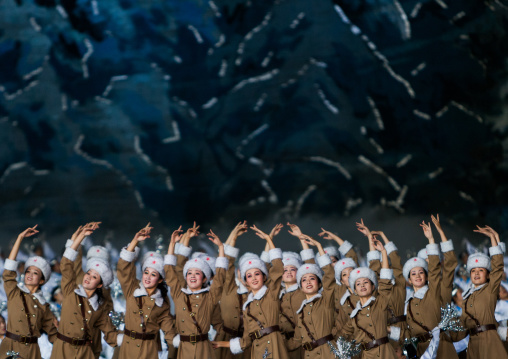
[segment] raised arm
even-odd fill
[[[219,255],[216,260],[215,267],[216,265],[216,273],[213,281],[210,287],[210,293],[213,299],[215,305],[218,303],[221,297],[223,289],[226,276],[226,271],[228,267],[228,260],[225,256],[224,246],[217,235],[211,230],[207,235],[210,241],[214,243],[218,247]]]
[[[432,294],[435,300],[440,301],[441,295],[440,290],[442,277],[441,276],[441,270],[438,247],[434,240],[430,223],[425,223],[423,220],[421,225],[425,236],[428,239],[429,243],[426,248],[428,256],[428,282],[429,290]]]
[[[499,287],[502,279],[504,268],[503,258],[503,254],[501,249],[498,244],[499,243],[496,237],[499,237],[496,231],[495,231],[490,227],[483,227],[477,226],[478,229],[473,231],[482,234],[489,237],[491,241],[491,246],[489,249],[489,253],[491,257],[491,271],[489,275],[490,280],[488,284],[490,287],[491,292],[497,296],[499,292]]]
[[[21,244],[24,238],[27,238],[32,236],[38,233],[37,227],[38,225],[33,226],[35,227],[29,227],[19,234],[12,248],[8,258],[10,260],[15,261],[17,257]]]
[[[324,239],[331,240],[335,241],[339,246],[339,251],[343,257],[347,257],[353,259],[357,266],[358,264],[358,258],[357,254],[353,248],[353,246],[350,242],[346,240],[342,240],[339,236],[323,228],[321,228],[322,231],[318,235]]]
[[[375,250],[374,241],[374,237],[370,230],[364,223],[362,218],[361,222],[357,222],[356,225],[358,230],[367,237],[369,245],[369,251],[367,254],[367,260],[369,264],[369,268],[375,272],[377,276],[379,276],[381,267],[380,260],[381,262],[381,256],[379,252]]]
[[[266,240],[269,250],[269,257],[271,264],[269,271],[269,275],[265,284],[271,289],[272,294],[278,298],[278,294],[281,285],[283,272],[284,270],[282,260],[282,253],[280,249],[275,248],[273,241],[273,237],[277,235],[280,231],[282,227],[282,224],[277,224],[272,230],[270,235],[268,235],[259,229],[254,225],[250,227],[260,238]]]
[[[309,247],[309,245],[306,241],[301,238],[303,234],[300,229],[296,224],[292,224],[288,222],[287,224],[290,228],[290,230],[288,230],[289,234],[299,239],[302,246],[302,250],[300,254],[303,261],[308,264],[315,264],[315,260],[314,253],[313,249]]]
[[[441,303],[444,305],[450,303],[452,300],[453,282],[454,280],[455,270],[458,264],[457,258],[453,249],[453,242],[447,239],[447,237],[444,232],[440,223],[439,214],[435,215],[437,216],[431,215],[431,219],[434,225],[440,236],[442,242],[440,243],[441,251],[444,257],[444,263],[442,276],[441,295]]]
[[[168,247],[168,254],[165,256],[164,261],[165,266],[164,267],[166,275],[166,282],[171,290],[171,294],[174,299],[181,293],[182,284],[180,282],[178,278],[178,274],[175,269],[176,264],[177,260],[175,254],[174,256],[176,243],[182,239],[182,231],[180,225],[179,229],[175,230],[172,234],[169,246]]]

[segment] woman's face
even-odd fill
[[[252,268],[247,271],[245,276],[246,278],[246,282],[248,286],[251,290],[255,292],[262,288],[264,284],[264,274],[261,270],[256,268]]]
[[[206,281],[206,277],[204,275],[202,271],[196,268],[191,268],[187,271],[187,275],[186,280],[188,288],[193,291],[202,289],[202,288]]]
[[[102,287],[102,280],[100,275],[97,271],[93,269],[89,269],[84,275],[82,284],[84,289],[89,290],[94,290]]]
[[[42,271],[37,267],[33,266],[29,266],[26,270],[25,272],[25,276],[24,281],[26,286],[29,287],[33,287],[42,285],[44,282]]]
[[[489,277],[489,274],[486,268],[473,268],[470,273],[471,278],[471,282],[476,286],[486,283]]]
[[[409,278],[409,282],[413,287],[417,289],[421,288],[425,286],[427,281],[427,276],[425,271],[423,267],[415,267],[410,271]]]
[[[338,258],[334,256],[329,256],[329,257],[331,261],[332,266],[335,267],[336,262],[337,264]]]
[[[282,279],[285,284],[287,285],[291,285],[296,283],[296,277],[297,269],[295,266],[289,265],[284,267],[283,279]]]
[[[143,274],[142,279],[143,284],[146,289],[151,289],[156,288],[158,284],[162,282],[162,278],[157,270],[148,267],[144,270]]]
[[[358,295],[360,297],[371,297],[374,290],[374,286],[372,282],[367,278],[360,278],[356,280],[355,285],[355,291]]]
[[[341,273],[341,283],[346,286],[349,287],[349,276],[351,272],[353,269],[353,267],[350,267],[343,269]]]
[[[2,317],[0,317],[0,335],[3,336],[6,334],[6,326],[5,319]]]
[[[303,275],[301,279],[301,290],[307,295],[312,295],[318,293],[320,286],[320,284],[318,278],[315,274],[308,273],[308,274]]]

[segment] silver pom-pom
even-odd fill
[[[268,348],[266,346],[265,351],[263,355],[263,359],[267,359],[269,355],[270,357],[271,353],[268,352]]]
[[[123,312],[119,312],[111,311],[109,314],[109,315],[114,326],[118,329],[119,329],[120,325],[125,323],[125,316]]]
[[[111,291],[111,294],[113,298],[117,299],[122,296],[123,296],[123,292],[120,284],[118,280],[116,278],[113,283],[112,283],[110,287]]]
[[[441,308],[441,319],[438,325],[439,328],[444,331],[451,331],[455,332],[464,331],[463,327],[459,320],[460,316],[455,308],[452,304],[448,304]]]
[[[335,347],[331,341],[327,341],[332,353],[336,358],[341,359],[349,359],[360,354],[361,350],[360,347],[360,343],[358,343],[354,340],[350,342],[343,337],[339,337],[337,341],[337,347]]]
[[[21,355],[20,357],[19,352],[16,352],[12,350],[11,351],[7,351],[6,356],[7,354],[7,358],[18,359],[16,358],[21,358]]]

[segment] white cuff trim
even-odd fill
[[[314,259],[314,252],[311,248],[300,251],[300,254],[302,261],[306,261],[312,259]]]
[[[4,264],[4,269],[6,270],[15,271],[13,272],[17,271],[18,265],[18,261],[13,260],[6,258]]]
[[[174,337],[173,342],[173,346],[176,348],[178,348],[180,343],[180,335],[178,334]]]
[[[77,259],[78,252],[75,250],[69,247],[64,252],[63,256],[72,261],[75,261],[76,257]]]
[[[428,256],[433,255],[439,256],[439,248],[438,244],[434,244],[436,243],[432,244],[427,244],[426,248]]]
[[[191,255],[192,251],[192,247],[188,247],[183,245],[181,245],[177,254],[188,258]]]
[[[380,273],[380,279],[384,279],[389,280],[393,279],[393,269],[381,268]]]
[[[282,250],[279,248],[275,248],[273,249],[272,249],[268,252],[269,256],[270,262],[276,259],[282,259]]]
[[[371,261],[377,260],[381,260],[381,253],[379,251],[375,250],[371,251],[370,250],[367,254],[367,260],[370,264]]]
[[[224,247],[225,255],[235,258],[237,258],[239,253],[239,249],[235,247],[225,244]]]
[[[501,242],[498,244],[501,249],[504,255],[505,252],[506,254],[506,244],[503,242]]]
[[[444,253],[455,250],[454,249],[453,242],[450,240],[448,240],[448,241],[440,243],[441,251],[442,252]]]
[[[177,259],[175,255],[167,254],[164,258],[164,265],[167,265],[176,266],[177,262]]]
[[[268,252],[264,251],[261,254],[260,258],[263,262],[267,263],[270,262],[269,257],[269,256]]]
[[[489,249],[489,253],[491,257],[498,254],[502,255],[503,254],[502,250],[500,246],[496,246],[494,247],[490,247]]]
[[[349,242],[347,240],[340,246],[339,247],[339,252],[340,252],[342,256],[346,256],[346,255],[353,247],[353,245]]]
[[[390,241],[385,246],[386,252],[387,250],[387,255],[389,255],[393,252],[398,250],[398,249],[394,243]]]
[[[120,347],[122,345],[124,337],[124,334],[118,334],[117,339],[117,346]]]
[[[65,248],[69,248],[73,243],[74,242],[70,239],[67,239],[65,246]]]
[[[400,336],[401,332],[401,329],[398,327],[394,326],[390,326],[390,329],[391,331],[389,335],[389,339],[390,339],[394,341],[399,341]]]
[[[216,269],[221,268],[227,270],[228,268],[229,262],[228,258],[224,257],[217,257],[215,264],[215,267]]]
[[[506,341],[507,337],[507,332],[508,328],[506,327],[499,326],[497,329],[497,332],[502,341]]]
[[[120,254],[120,258],[127,262],[132,262],[135,260],[136,256],[136,252],[132,252],[128,251],[125,247],[121,250]]]
[[[239,338],[234,338],[230,340],[230,349],[232,353],[233,354],[235,355],[243,353],[243,351],[240,344],[240,338],[238,337]]]
[[[326,266],[327,265],[331,264],[331,260],[328,254],[323,254],[325,255],[319,256],[317,258],[317,264],[322,268]]]

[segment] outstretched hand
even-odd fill
[[[257,236],[268,241],[271,241],[272,238],[269,235],[262,231],[254,225],[253,225],[249,228],[251,229],[255,232]]]
[[[321,244],[317,241],[311,237],[307,235],[303,234],[300,236],[300,240],[301,240],[308,244],[312,246],[320,246]]]
[[[430,224],[431,223],[425,223],[425,221],[421,221],[423,222],[419,225],[422,227],[425,237],[430,241],[431,241],[435,238],[433,238],[432,230]]]
[[[362,222],[357,222],[356,225],[358,230],[363,234],[369,238],[371,237],[371,233],[367,226],[364,223],[362,218],[361,221]]]
[[[290,230],[288,230],[289,233],[294,236],[299,238],[302,234],[301,230],[300,229],[296,224],[292,224],[288,222],[287,223],[287,224],[290,228]]]
[[[383,252],[385,249],[384,245],[381,243],[382,242],[376,239],[373,239],[373,245],[376,250],[380,252]]]
[[[179,228],[172,233],[170,242],[173,244],[175,244],[181,240],[183,234],[182,227],[180,224]]]
[[[278,224],[272,228],[271,232],[270,233],[270,238],[273,240],[274,237],[278,235],[283,227],[283,224]]]
[[[440,223],[439,214],[435,215],[437,216],[431,215],[431,219],[434,225],[438,231],[442,231],[442,228]]]
[[[35,227],[30,227],[26,229],[22,232],[20,233],[18,237],[25,238],[30,237],[40,232],[36,229],[38,225],[33,226]]]
[[[154,227],[150,227],[150,223],[149,222],[146,226],[136,233],[134,239],[139,242],[139,241],[143,241],[150,237],[150,233],[153,228]]]
[[[209,233],[206,235],[208,236],[210,241],[212,241],[215,245],[219,247],[223,246],[223,244],[220,240],[218,236],[210,229]]]

